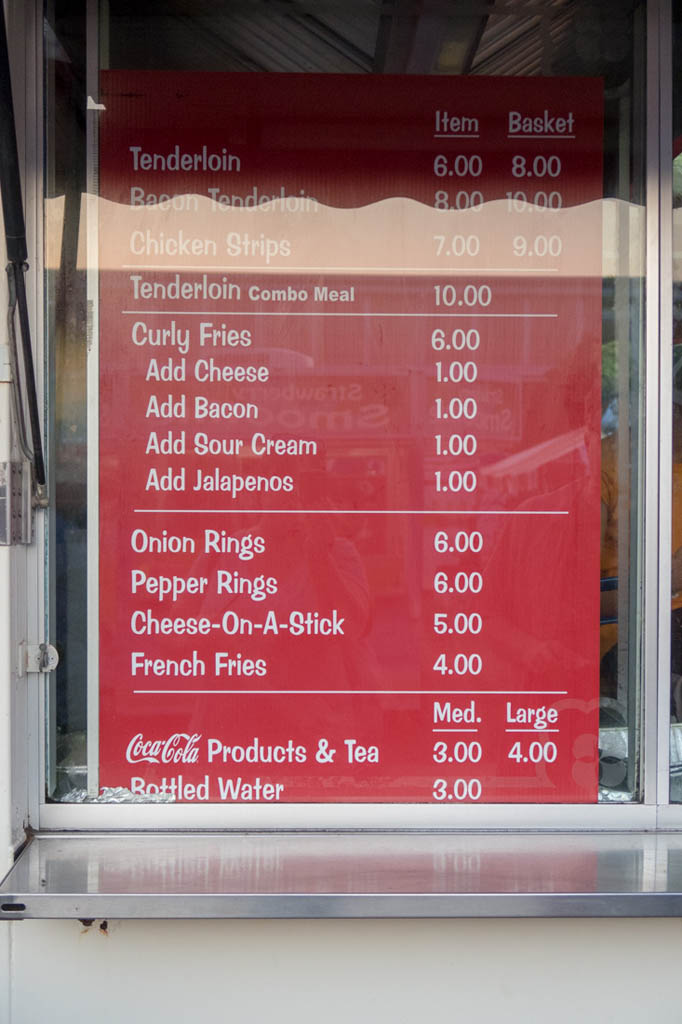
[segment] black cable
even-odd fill
[[[42,445],[41,432],[31,344],[27,301],[23,267],[14,264],[15,281],[24,366],[24,372],[29,418],[31,429],[35,475],[38,485],[42,487],[46,484],[46,478]]]
[[[32,350],[24,274],[28,256],[22,198],[6,29],[4,7],[0,0],[0,184],[7,254],[14,281],[19,319],[24,369],[24,384],[27,398],[32,440],[34,473],[37,484],[43,488],[46,481]]]
[[[8,261],[21,267],[27,260],[27,251],[21,189],[10,73],[9,56],[5,22],[4,5],[0,4],[0,185],[2,193],[2,204]]]

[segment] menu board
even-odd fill
[[[602,84],[594,79],[484,78],[116,72],[102,74],[99,149],[98,431],[99,435],[99,784],[191,803],[457,803],[595,801],[597,796],[599,612]]]

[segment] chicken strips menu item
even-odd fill
[[[99,579],[91,598],[99,608],[99,784],[192,803],[385,803],[584,802],[596,800],[599,631],[602,84],[595,79],[481,78],[128,72],[102,74],[99,147],[97,339]]]

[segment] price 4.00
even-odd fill
[[[556,744],[552,741],[533,741],[526,745],[519,740],[512,745],[507,757],[519,763],[530,763],[534,764],[547,763],[552,763],[556,761],[558,753]]]

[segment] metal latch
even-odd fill
[[[55,647],[47,643],[42,643],[38,645],[21,644],[20,649],[19,670],[21,675],[31,673],[48,673],[57,668],[59,661],[59,656]]]
[[[31,544],[33,521],[31,482],[31,468],[29,462],[0,462],[0,546]]]

